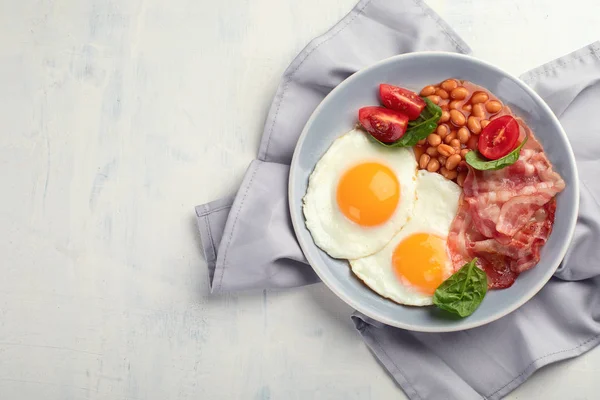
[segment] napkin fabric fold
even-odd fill
[[[467,331],[439,334],[411,332],[383,325],[359,313],[352,315],[356,328],[374,354],[411,399],[500,399],[527,379],[534,371],[546,364],[579,355],[600,342],[600,248],[594,239],[600,236],[600,183],[591,176],[600,168],[600,129],[593,121],[594,111],[600,107],[600,44],[596,43],[524,74],[521,78],[536,90],[556,113],[568,134],[577,159],[581,183],[581,205],[575,236],[569,251],[556,274],[540,293],[518,310],[493,323]],[[210,286],[213,292],[237,290],[292,287],[315,283],[318,279],[297,244],[289,216],[287,193],[289,165],[298,136],[313,110],[332,88],[356,71],[387,57],[413,51],[437,50],[470,53],[469,48],[438,16],[419,0],[363,0],[343,19],[328,32],[311,42],[295,59],[285,73],[268,115],[258,157],[249,165],[240,189],[234,197],[219,200],[195,207],[204,255],[208,265]]]

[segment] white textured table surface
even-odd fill
[[[194,226],[193,206],[233,192],[256,151],[267,109],[284,68],[309,40],[322,33],[349,11],[356,0],[204,0],[0,0],[0,271],[0,399],[301,399],[314,398],[375,399],[404,397],[362,343],[348,318],[350,309],[321,285],[291,291],[208,296],[206,272]],[[544,1],[429,0],[429,4],[470,44],[476,55],[517,74],[596,40],[600,23],[597,0]],[[543,369],[509,397],[513,399],[593,399],[600,390],[600,349],[576,359]]]

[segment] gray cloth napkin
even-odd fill
[[[472,330],[444,334],[416,333],[386,326],[357,313],[352,316],[359,334],[410,399],[492,399],[501,398],[526,380],[535,370],[549,363],[576,356],[595,346],[600,340],[600,249],[595,238],[600,237],[600,182],[591,176],[600,169],[600,130],[592,117],[600,106],[600,44],[596,43],[525,74],[521,77],[540,94],[559,117],[570,139],[577,158],[581,182],[581,207],[574,239],[568,253],[555,276],[538,295],[518,310],[495,322]],[[419,0],[363,0],[341,21],[324,35],[314,40],[299,54],[286,71],[268,115],[258,157],[248,168],[241,187],[235,196],[195,207],[212,292],[301,286],[319,281],[297,245],[289,217],[287,198],[288,167],[296,141],[307,119],[318,104],[331,89],[357,70],[389,56],[413,51],[440,50],[468,53],[470,49],[444,22]]]

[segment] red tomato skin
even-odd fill
[[[515,149],[519,145],[517,144],[520,133],[519,125],[515,118],[509,115],[506,115],[493,120],[484,128],[479,136],[478,147],[479,152],[485,157],[491,160],[496,160],[505,156]],[[497,135],[501,132],[501,136]]]
[[[416,93],[406,89],[387,84],[380,84],[379,89],[379,93],[382,104],[386,107],[399,112],[406,114],[409,120],[415,120],[421,113],[426,105],[425,101]]]
[[[374,137],[378,140],[384,143],[392,143],[400,139],[406,131],[408,123],[408,117],[404,114],[383,107],[375,106],[364,107],[359,110],[359,121],[364,128]]]

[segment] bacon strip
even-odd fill
[[[565,184],[559,174],[554,171],[540,144],[522,120],[518,120],[522,128],[528,135],[528,141],[521,152],[519,159],[515,164],[497,171],[478,171],[470,168],[463,186],[463,194],[457,215],[452,225],[448,244],[455,271],[477,256],[478,265],[487,272],[491,290],[510,287],[520,273],[531,268],[537,264],[540,258],[540,251],[551,233],[556,208],[555,195],[564,189]]]

